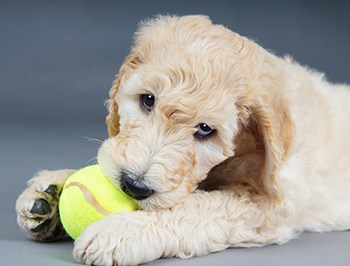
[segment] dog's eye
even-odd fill
[[[153,106],[155,102],[155,97],[151,94],[142,94],[140,99],[140,103],[143,109],[145,109],[147,111],[151,111]]]
[[[194,136],[201,139],[206,138],[212,135],[215,131],[215,129],[213,129],[205,123],[199,123],[197,127],[197,132],[194,133]]]

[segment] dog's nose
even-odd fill
[[[144,181],[139,178],[138,176],[126,171],[122,171],[121,176],[121,189],[128,195],[137,200],[143,200],[147,198],[153,194],[155,190],[153,190],[146,185]]]

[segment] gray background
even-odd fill
[[[25,186],[25,182],[39,169],[79,168],[94,162],[98,144],[88,138],[106,139],[104,118],[106,114],[103,104],[114,76],[129,50],[133,34],[139,21],[159,13],[180,14],[207,14],[217,23],[222,23],[241,34],[252,38],[266,48],[279,55],[290,54],[298,61],[325,73],[332,82],[350,83],[350,3],[344,1],[156,1],[0,1],[0,167],[1,171],[0,200],[0,265],[30,264],[35,265],[55,265],[74,264],[71,255],[72,241],[45,244],[29,241],[16,225],[14,206],[16,198]],[[335,232],[324,234],[303,233],[299,238],[281,246],[276,245],[253,249],[235,249],[185,261],[177,260],[158,260],[151,265],[195,265],[216,264],[225,265],[350,265],[350,232]]]

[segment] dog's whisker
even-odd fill
[[[91,138],[91,137],[84,136],[84,140],[85,138],[88,142],[93,143],[95,143],[101,145],[103,144],[103,141],[99,139],[95,138]]]
[[[97,158],[98,157],[94,157],[90,159],[87,161],[87,163],[88,165],[93,164],[97,164],[98,163]]]

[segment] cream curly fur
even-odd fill
[[[181,17],[161,16],[143,23],[135,35],[135,44],[122,66],[110,92],[108,123],[110,137],[102,145],[98,154],[98,161],[104,173],[114,182],[118,182],[123,168],[144,176],[144,180],[155,192],[152,196],[139,202],[142,211],[114,214],[91,225],[75,242],[74,257],[78,262],[100,265],[145,263],[158,258],[175,256],[183,258],[205,254],[231,247],[244,247],[286,242],[304,230],[321,231],[350,229],[350,155],[350,124],[347,119],[350,112],[350,88],[345,85],[329,84],[321,74],[299,65],[289,58],[278,58],[252,41],[237,34],[220,25],[214,25],[206,16],[189,16]],[[199,140],[193,136],[199,123],[206,123],[217,130],[209,139]],[[140,106],[140,95],[149,93],[155,96],[155,105],[151,112],[145,112]]]

